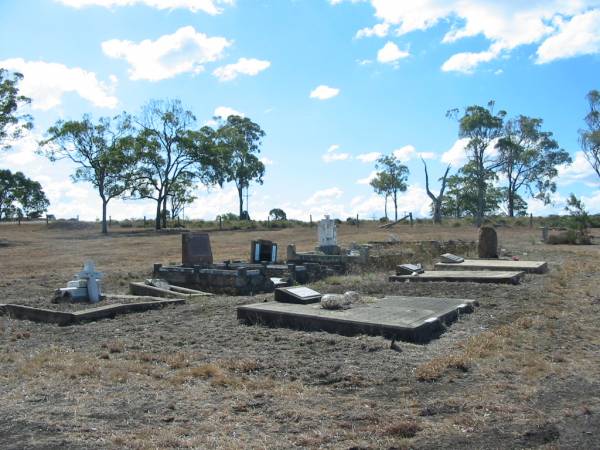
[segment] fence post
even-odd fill
[[[357,212],[356,219],[356,225],[358,229],[359,227],[359,215]]]
[[[413,216],[412,212],[409,213],[410,224],[411,228],[413,225]]]

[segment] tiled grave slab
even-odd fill
[[[529,273],[544,273],[548,271],[547,263],[543,261],[524,261],[502,260],[472,259],[468,259],[458,263],[447,263],[441,262],[435,264],[435,270],[481,270],[510,271],[523,271]]]
[[[409,281],[413,282],[442,281],[469,282],[494,283],[499,283],[518,284],[524,275],[523,271],[502,271],[480,270],[438,270],[434,271],[427,271],[423,273],[415,275],[394,275],[389,277],[389,281]]]
[[[388,338],[399,339],[414,342],[426,342],[436,337],[444,331],[445,325],[456,319],[460,313],[472,312],[477,302],[474,300],[392,296],[362,304],[354,304],[349,310],[323,310],[319,304],[298,304],[271,302],[240,306],[237,310],[238,319],[248,324],[261,324],[277,327],[284,327],[312,331],[325,331],[350,336],[359,334],[380,335]]]

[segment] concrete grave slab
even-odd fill
[[[240,306],[237,310],[238,319],[247,324],[262,324],[275,327],[284,327],[312,331],[325,331],[350,336],[359,334],[380,335],[387,338],[404,340],[412,342],[426,342],[440,335],[447,324],[457,319],[460,313],[472,312],[477,303],[475,300],[422,297],[406,297],[395,296],[372,300],[368,303],[356,304],[348,309],[333,310],[323,309],[320,304],[296,304],[272,302]]]
[[[547,263],[543,261],[525,261],[503,260],[493,259],[489,260],[485,259],[468,259],[458,263],[449,263],[441,262],[435,264],[435,270],[480,270],[509,271],[521,271],[529,273],[544,273],[548,271]]]
[[[519,284],[525,273],[521,271],[498,271],[480,270],[478,271],[440,270],[434,271],[426,271],[423,273],[415,275],[393,275],[389,277],[389,281],[431,282],[439,281],[460,282],[502,283],[509,284]]]
[[[193,299],[199,297],[211,296],[214,294],[172,285],[166,283],[166,287],[153,286],[147,283],[137,282],[130,282],[129,287],[130,294],[141,296],[149,296],[171,298],[180,298]]]
[[[287,287],[283,288],[276,288],[274,297],[276,302],[306,304],[316,303],[320,301],[322,297],[322,294],[307,287]]]

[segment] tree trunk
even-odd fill
[[[167,196],[165,195],[162,202],[162,209],[161,213],[162,219],[162,226],[163,228],[167,228]]]
[[[433,215],[433,220],[434,224],[441,224],[442,220],[441,217],[441,204],[442,202],[440,197],[438,197],[433,203],[434,208]]]
[[[514,204],[515,196],[514,191],[509,185],[508,192],[508,214],[510,218],[514,217]]]
[[[398,221],[397,206],[397,193],[395,192],[393,193],[393,197],[395,212],[395,221]]]
[[[239,219],[241,219],[243,215],[243,187],[238,187],[239,205]]]
[[[161,208],[162,198],[159,196],[157,200],[157,205],[155,221],[155,230],[160,230],[161,228]]]
[[[103,198],[102,199],[102,231],[103,235],[108,233],[107,220],[106,221],[107,215],[107,207],[108,201]]]
[[[384,199],[384,214],[386,219],[389,220],[387,208],[388,199],[388,195],[386,195]]]
[[[484,174],[480,173],[478,180],[478,195],[477,214],[476,223],[477,227],[482,226],[485,209],[485,192],[486,190]]]

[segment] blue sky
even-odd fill
[[[463,143],[457,139],[457,123],[445,117],[446,110],[493,100],[511,116],[522,114],[543,118],[544,126],[573,157],[573,166],[561,168],[554,206],[529,201],[533,214],[560,212],[570,191],[582,197],[589,210],[600,213],[600,184],[579,149],[578,136],[586,111],[585,93],[600,88],[600,0],[558,1],[427,0],[410,2],[382,0],[0,0],[0,67],[23,72],[22,92],[31,97],[36,129],[0,156],[0,167],[21,171],[42,183],[52,203],[49,212],[61,217],[98,218],[101,204],[91,187],[68,179],[74,168],[67,162],[52,163],[34,154],[36,143],[57,119],[79,119],[85,112],[97,117],[114,115],[124,110],[135,114],[150,98],[178,98],[195,113],[200,127],[216,115],[238,111],[258,123],[266,132],[261,154],[267,167],[264,185],[250,188],[250,213],[253,218],[265,218],[272,207],[283,208],[291,217],[307,219],[309,215],[381,217],[384,200],[376,196],[368,184],[377,155],[395,153],[410,168],[409,189],[400,199],[399,209],[423,216],[429,211],[420,156],[427,158],[432,178],[439,177],[449,162],[456,171],[464,160]],[[234,186],[198,190],[198,200],[185,211],[189,217],[213,218],[220,213],[238,210]],[[113,218],[152,216],[153,203],[116,201],[108,207]]]

